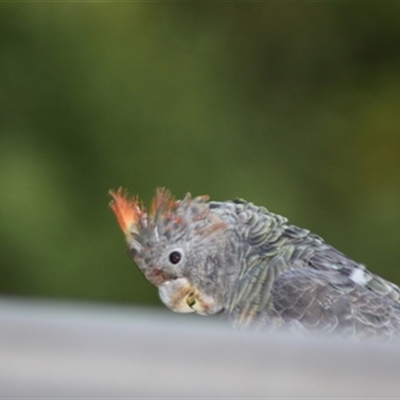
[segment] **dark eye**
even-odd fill
[[[170,252],[169,259],[172,264],[176,264],[180,262],[181,258],[181,253],[177,251]]]

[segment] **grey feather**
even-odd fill
[[[370,272],[362,265],[352,260],[328,244],[319,236],[289,223],[287,219],[241,199],[224,202],[208,202],[205,196],[192,199],[189,194],[181,201],[172,201],[168,193],[159,190],[155,200],[157,207],[150,215],[135,202],[131,205],[119,192],[113,195],[115,202],[112,207],[126,235],[129,253],[147,279],[159,288],[163,302],[174,311],[183,312],[193,311],[203,315],[219,313],[225,315],[234,325],[243,327],[252,326],[271,329],[288,329],[299,333],[316,332],[323,334],[337,334],[344,337],[366,338],[377,337],[388,339],[400,335],[400,288]],[[181,256],[178,263],[171,263],[168,255],[177,250]],[[125,211],[133,221],[127,223],[124,216]],[[135,210],[130,215],[129,207]]]

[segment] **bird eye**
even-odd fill
[[[172,264],[176,264],[180,262],[181,258],[181,253],[177,251],[170,252],[169,259]]]

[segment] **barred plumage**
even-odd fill
[[[177,312],[195,312],[205,315],[220,313],[226,315],[233,324],[241,327],[252,326],[274,329],[288,329],[303,333],[314,332],[360,338],[400,336],[400,291],[399,287],[375,275],[328,244],[320,237],[306,230],[290,224],[287,219],[241,199],[223,202],[209,202],[207,196],[192,198],[189,193],[182,201],[174,200],[167,191],[160,189],[155,196],[149,214],[139,203],[137,199],[130,200],[124,191],[111,192],[114,199],[111,206],[126,237],[129,253],[148,280],[158,287],[161,299],[166,306]]]

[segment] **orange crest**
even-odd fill
[[[174,199],[171,195],[169,191],[163,188],[157,188],[156,194],[152,200],[150,210],[150,217],[155,218],[158,213],[164,213],[166,214],[170,212],[177,206],[179,202]]]
[[[168,191],[162,188],[157,189],[157,191],[151,203],[149,216],[144,207],[140,205],[138,197],[133,197],[130,199],[127,191],[121,188],[119,188],[116,192],[112,190],[109,192],[113,198],[110,204],[111,209],[112,209],[123,232],[127,234],[131,232],[133,227],[137,232],[139,221],[145,226],[154,222],[159,214],[166,215],[174,210],[173,209],[180,203],[174,199]]]
[[[129,193],[120,187],[116,192],[111,190],[109,192],[113,199],[109,204],[115,215],[122,231],[126,234],[129,232],[131,227],[136,225],[141,217],[146,214],[146,210],[139,205],[139,200],[136,198],[129,199]]]

